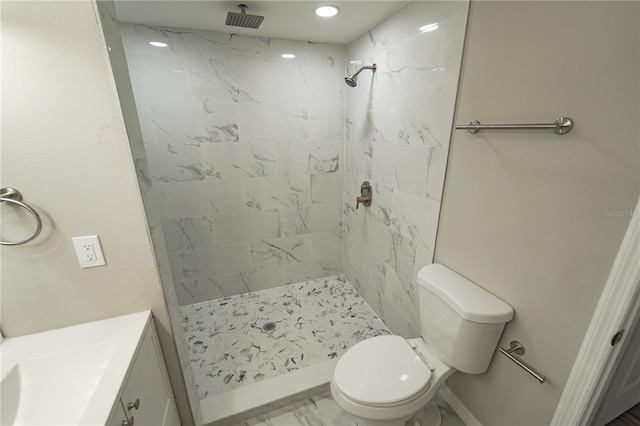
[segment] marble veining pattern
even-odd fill
[[[348,74],[362,64],[377,63],[377,73],[360,73],[358,87],[346,90],[346,110],[343,224],[343,273],[394,333],[409,337],[417,337],[418,312],[415,279],[420,268],[432,262],[454,110],[468,7],[468,2],[415,2],[410,2],[347,46]],[[373,204],[368,208],[355,210],[352,202],[359,194],[360,183],[369,180],[373,187]],[[436,31],[419,32],[422,25],[438,22]]]
[[[221,33],[208,31],[155,27],[122,23],[120,28],[125,49],[148,168],[141,174],[162,200],[159,210],[179,303],[185,305],[256,290],[341,273],[342,242],[325,235],[329,231],[341,240],[342,214],[335,215],[337,205],[342,203],[344,140],[344,84],[345,46]],[[274,279],[259,281],[252,279],[267,268]],[[148,41],[163,41],[169,45],[165,48],[151,47]],[[295,52],[295,59],[282,59],[282,52]],[[322,219],[318,214],[332,212]]]
[[[343,276],[339,275],[255,292],[248,293],[180,307],[182,322],[189,351],[198,394],[200,399],[308,366],[339,356],[354,344],[367,338],[390,333],[388,329]],[[269,329],[267,323],[274,323],[275,329]]]
[[[309,398],[269,412],[265,414],[250,419],[233,426],[356,426],[354,417],[342,410],[340,406],[333,400],[331,393],[327,391]],[[465,424],[445,401],[436,395],[436,403],[440,410],[442,418],[441,426],[465,426]]]
[[[141,127],[149,123],[136,117],[136,108],[134,96],[128,88],[128,72],[125,53],[118,26],[113,2],[96,2],[105,39],[109,46],[111,64],[114,74],[115,82],[119,89],[124,89],[118,93],[129,138],[130,146],[143,202],[151,239],[158,268],[159,276],[169,315],[171,319],[170,323],[175,342],[184,340],[183,329],[180,323],[180,314],[172,274],[172,260],[168,253],[161,227],[161,221],[166,218],[162,216],[162,205],[164,198],[156,187],[152,186],[152,180],[147,155],[144,146],[142,135],[144,131]],[[198,400],[194,385],[189,354],[185,345],[177,344],[178,354],[189,400],[191,407],[197,406]]]

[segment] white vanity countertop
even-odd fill
[[[42,425],[104,425],[107,421],[146,328],[151,319],[151,313],[147,311],[3,340],[0,348],[2,381],[1,398],[1,424]]]

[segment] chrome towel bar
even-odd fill
[[[525,352],[525,348],[520,342],[516,341],[511,341],[509,349],[499,348],[499,351],[506,356],[524,370],[538,380],[541,384],[545,382],[545,377],[536,371],[531,367],[525,363],[514,356],[512,354],[523,355]]]
[[[13,188],[8,187],[0,189],[0,203],[4,202],[18,206],[28,211],[34,218],[36,222],[36,229],[33,235],[25,240],[16,242],[6,241],[0,241],[0,245],[19,245],[24,244],[33,240],[39,235],[42,229],[42,221],[38,213],[33,208],[22,201],[23,198],[21,192]]]
[[[566,117],[559,117],[554,123],[546,124],[487,124],[483,125],[479,121],[475,120],[466,125],[456,125],[456,129],[468,130],[472,135],[482,130],[487,129],[495,130],[516,129],[552,129],[555,134],[562,135],[568,133],[573,127],[573,119]]]

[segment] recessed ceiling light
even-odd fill
[[[339,12],[339,8],[335,6],[329,5],[325,6],[321,6],[315,9],[315,14],[321,17],[331,17],[337,15]]]
[[[438,23],[434,23],[430,24],[424,25],[419,28],[419,31],[423,33],[433,31],[438,29]]]
[[[285,53],[280,56],[283,58],[288,59],[292,59],[296,57],[294,54],[286,53]]]
[[[155,47],[167,47],[168,45],[168,44],[163,42],[151,41],[153,42],[149,42],[149,44]]]

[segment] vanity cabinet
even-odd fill
[[[180,422],[162,354],[154,324],[150,321],[145,332],[118,396],[112,409],[107,425],[112,426],[179,426]]]

